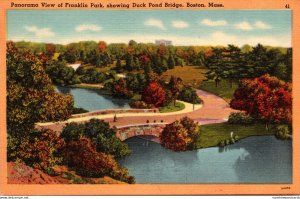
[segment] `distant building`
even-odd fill
[[[164,44],[165,46],[172,45],[172,41],[166,40],[155,40],[155,44],[158,45]]]

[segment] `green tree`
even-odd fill
[[[7,130],[10,138],[15,141],[13,145],[9,151],[17,150],[22,141],[27,138],[30,133],[34,128],[35,123],[38,122],[54,121],[65,120],[69,118],[73,110],[73,96],[60,94],[55,91],[50,79],[46,73],[37,57],[28,51],[24,52],[19,51],[15,46],[13,42],[8,42],[7,45],[7,121]],[[11,159],[17,158],[10,155],[12,154],[8,154],[8,158]]]
[[[173,55],[170,55],[168,59],[168,67],[169,69],[173,69],[175,66],[175,60]]]

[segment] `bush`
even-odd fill
[[[230,144],[230,140],[228,139],[226,140],[225,141],[225,145],[229,145]]]
[[[235,135],[234,138],[235,141],[238,141],[239,140],[239,136],[237,135]]]
[[[67,143],[63,151],[63,155],[65,163],[69,166],[74,168],[78,174],[84,177],[91,177],[95,178],[102,177],[106,175],[110,176],[118,180],[124,181],[130,183],[134,183],[134,178],[128,175],[127,169],[121,168],[111,155],[107,155],[101,152],[97,152],[96,147],[90,139],[83,137],[79,139],[71,142]]]
[[[89,112],[89,111],[83,108],[74,107],[72,113],[73,114],[78,114],[85,113]]]
[[[220,141],[219,145],[220,147],[224,147],[225,145],[225,141],[223,140],[221,141]]]
[[[235,139],[233,138],[231,138],[230,141],[231,144],[234,144],[235,143]]]
[[[183,101],[195,104],[200,104],[202,101],[198,96],[196,92],[196,90],[191,87],[187,87],[187,86],[182,89],[182,90],[179,94],[178,99]]]
[[[290,130],[288,126],[289,125],[279,125],[277,126],[276,126],[275,130],[275,134],[276,138],[284,140],[291,139],[291,135]]]
[[[194,149],[196,147],[195,144],[199,141],[200,133],[200,129],[199,125],[192,120],[186,117],[185,117],[180,120],[181,121],[176,121],[170,124],[166,125],[166,126],[163,130],[160,135],[160,139],[161,145],[165,147],[174,151],[182,151],[190,149]]]
[[[63,139],[59,138],[57,134],[53,131],[48,129],[42,129],[44,130],[31,132],[28,137],[23,138],[18,147],[18,158],[25,162],[28,165],[34,168],[43,170],[47,172],[54,166],[61,163],[62,159],[59,153],[64,146],[65,143]]]
[[[152,107],[152,105],[150,104],[148,104],[143,101],[139,101],[141,100],[137,101],[132,101],[130,104],[131,108],[144,109],[151,109]]]
[[[233,124],[243,124],[247,125],[255,123],[254,122],[254,118],[249,115],[245,114],[247,113],[239,112],[234,112],[230,114],[228,121],[228,123]]]

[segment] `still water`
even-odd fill
[[[233,145],[227,146],[223,149],[216,147],[184,152],[174,152],[160,146],[160,144],[137,137],[131,138],[125,141],[129,146],[132,151],[131,155],[119,161],[121,165],[129,169],[129,174],[135,176],[136,183],[292,183],[292,141],[286,141],[278,140],[273,136],[260,136],[258,137],[251,137],[244,139]]]
[[[129,108],[129,100],[117,98],[115,98],[109,95],[105,95],[100,92],[99,91],[90,89],[74,88],[60,86],[56,86],[56,89],[60,92],[65,94],[69,94],[73,95],[74,99],[74,105],[77,107],[83,108],[89,111],[101,110],[104,109],[125,108]]]

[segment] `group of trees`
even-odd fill
[[[119,180],[121,180],[130,183],[134,183],[134,178],[128,175],[127,169],[120,167],[115,159],[118,158],[123,157],[130,154],[130,152],[127,145],[119,140],[116,136],[116,128],[110,128],[108,123],[102,120],[92,119],[90,121],[83,124],[73,123],[67,124],[62,131],[61,136],[66,143],[66,147],[63,150],[62,155],[64,159],[64,163],[71,167],[75,168],[80,175],[87,177],[100,177],[107,175]]]
[[[65,95],[58,93],[55,91],[50,79],[46,73],[39,59],[29,51],[19,51],[12,42],[8,42],[7,45],[7,126],[8,134],[15,137],[21,138],[28,135],[33,128],[35,123],[38,122],[65,120],[70,117],[73,110],[73,97],[69,95]]]
[[[60,164],[64,164],[74,168],[81,175],[87,177],[100,177],[106,175],[110,176],[116,179],[130,183],[134,183],[134,178],[128,175],[127,169],[120,167],[114,158],[122,157],[130,153],[126,144],[123,143],[115,136],[116,130],[109,127],[109,124],[98,120],[92,120],[85,124],[69,124],[63,131],[60,136],[56,132],[46,129],[39,130],[35,129],[35,123],[41,122],[66,120],[70,117],[74,109],[73,97],[56,92],[49,77],[46,72],[47,68],[47,60],[46,56],[52,56],[50,51],[48,55],[40,56],[27,50],[19,50],[12,41],[7,43],[7,140],[7,157],[8,161],[22,161],[28,165],[41,170],[49,174],[53,174],[52,167]],[[63,80],[68,82],[68,78]]]
[[[292,88],[291,83],[286,83],[282,81],[275,77],[272,77],[268,75],[264,75],[259,77],[251,79],[245,79],[241,81],[239,87],[234,93],[234,97],[230,103],[230,106],[235,109],[242,110],[254,118],[265,122],[267,129],[269,124],[275,123],[280,124],[286,124],[291,125],[292,121]]]
[[[217,87],[221,79],[228,79],[231,87],[234,81],[238,82],[238,80],[245,78],[251,78],[258,77],[265,74],[269,74],[277,77],[280,79],[287,81],[291,81],[292,75],[292,51],[290,48],[284,53],[274,48],[269,50],[260,43],[251,50],[244,52],[239,47],[232,45],[228,45],[227,47],[217,48],[213,48],[211,54],[205,58],[205,65],[210,70],[206,73],[206,77],[215,81]]]
[[[132,99],[135,100],[132,104],[133,107],[138,108],[161,107],[173,103],[175,107],[177,99],[192,103],[201,103],[201,101],[196,93],[195,89],[184,85],[181,79],[176,77],[172,76],[168,82],[163,81],[156,73],[152,72],[146,75],[142,74],[129,74],[125,79],[121,78],[110,85],[112,92],[115,96],[123,96],[131,97],[137,95],[141,96],[141,99]]]

